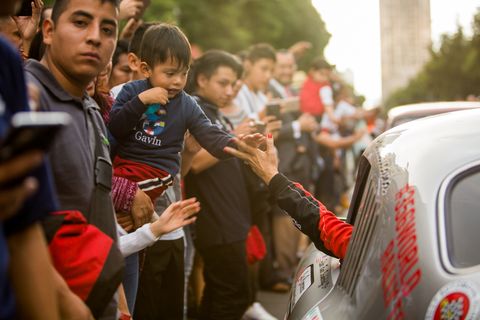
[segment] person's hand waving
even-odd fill
[[[32,10],[32,16],[16,16],[12,17],[14,20],[17,26],[22,38],[22,48],[23,52],[28,53],[32,41],[38,29],[43,7],[45,6],[42,0],[34,0],[31,2]]]

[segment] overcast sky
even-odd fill
[[[342,72],[349,69],[353,74],[355,87],[358,93],[366,96],[367,100],[366,105],[371,105],[379,103],[381,96],[380,42],[379,0],[312,0],[313,4],[317,9],[325,22],[327,29],[332,35],[324,55],[331,63],[336,64],[338,70]],[[434,44],[439,42],[440,35],[444,33],[455,33],[457,24],[463,25],[467,34],[471,34],[471,25],[473,16],[480,4],[480,0],[431,0],[432,39]]]

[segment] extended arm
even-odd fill
[[[20,313],[20,316],[25,319],[59,319],[59,307],[52,268],[46,243],[40,225],[36,223],[19,232],[12,235],[8,238],[8,244],[10,255],[10,275],[15,293],[17,304],[17,309]]]
[[[351,135],[344,137],[340,137],[334,138],[328,133],[323,131],[316,135],[314,139],[317,143],[325,146],[332,149],[341,148],[347,148],[351,146],[361,138],[365,134],[365,130],[360,130]]]
[[[340,258],[344,259],[352,231],[352,226],[340,220],[323,205],[306,191],[298,184],[292,182],[282,175],[277,172],[278,161],[271,134],[267,139],[267,148],[265,152],[251,147],[240,141],[236,140],[238,146],[238,150],[226,147],[227,152],[245,161],[262,180],[267,183],[272,194],[277,200],[278,205],[296,221],[296,226],[311,239],[320,250],[330,253]]]
[[[353,230],[352,226],[340,220],[321,203],[317,200],[298,183],[293,183],[281,174],[278,174],[270,180],[269,188],[273,195],[277,200],[279,207],[290,215],[296,222],[296,226],[312,240],[317,248],[323,251],[328,251],[332,254],[341,259],[345,257],[349,241]]]
[[[235,146],[232,142],[232,136],[217,126],[212,124],[212,123],[201,109],[199,105],[192,98],[191,103],[191,112],[189,115],[188,124],[188,129],[202,147],[208,151],[212,155],[217,158],[222,159],[230,157],[231,156],[227,154],[222,150],[226,145]]]

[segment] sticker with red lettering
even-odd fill
[[[418,240],[415,219],[416,214],[415,201],[415,188],[407,183],[395,194],[395,214],[394,218],[395,224],[395,238],[390,240],[383,252],[381,258],[382,286],[384,302],[384,306],[389,313],[388,319],[404,319],[403,300],[401,299],[409,297],[413,290],[417,287],[421,280],[422,274],[419,263],[419,255]]]
[[[479,287],[469,282],[463,281],[456,281],[445,285],[435,294],[429,306],[425,319],[428,320],[462,320],[477,319],[480,314],[479,310],[480,294]]]

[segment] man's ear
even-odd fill
[[[197,81],[197,86],[202,89],[204,88],[209,79],[203,74],[200,74],[197,78],[196,83]]]
[[[43,40],[46,45],[51,45],[53,33],[55,28],[54,23],[51,19],[45,19],[42,26]]]
[[[128,64],[130,68],[133,72],[140,71],[140,60],[137,56],[137,55],[131,52],[130,51],[127,55]]]
[[[149,78],[150,77],[152,72],[151,73],[151,68],[149,66],[146,62],[142,61],[140,64],[140,71],[145,78]]]

